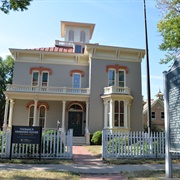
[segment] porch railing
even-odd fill
[[[73,131],[71,128],[69,131],[65,132],[61,132],[56,130],[47,129],[42,131],[41,157],[44,158],[68,158],[66,159],[72,158],[72,148],[73,142],[72,144],[73,136]],[[12,158],[38,158],[39,156],[39,145],[29,144],[12,144]],[[9,157],[10,153],[11,130],[8,130],[4,131],[0,131],[0,157],[5,158]]]
[[[108,86],[110,87],[105,87],[104,90],[104,94],[114,94],[112,93],[121,94],[125,94],[130,95],[131,93],[131,92],[130,88],[126,87],[122,87],[112,86]]]
[[[14,85],[8,84],[6,90],[9,91],[14,92],[12,91],[17,92],[35,92],[46,93],[50,93],[67,94],[88,94],[86,95],[90,94],[90,89],[88,88],[78,88],[62,87],[52,87],[46,86],[48,87],[44,86],[34,86],[18,85]]]

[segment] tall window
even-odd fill
[[[32,86],[38,86],[39,84],[39,72],[35,71],[32,73],[33,78],[32,76]]]
[[[46,108],[44,106],[41,106],[39,110],[39,126],[42,126],[44,129],[45,123]]]
[[[84,42],[85,44],[85,32],[83,31],[81,31],[80,36],[80,42]]]
[[[29,126],[33,126],[34,112],[34,106],[30,106],[29,111]]]
[[[73,88],[80,88],[81,86],[81,74],[78,73],[74,73],[73,76]]]
[[[32,74],[32,86],[39,86],[37,85],[43,86],[47,86],[48,85],[48,81],[49,73],[47,72],[42,72],[41,76],[40,73],[38,71],[34,71]]]
[[[109,72],[109,73],[108,77],[109,75],[108,80],[109,81],[108,84],[110,86],[115,86],[115,70],[110,69]]]
[[[124,87],[125,85],[125,71],[121,71],[120,69],[119,74],[119,87]]]
[[[124,102],[122,101],[115,101],[114,106],[115,104],[114,113],[114,126],[117,127],[124,127]]]
[[[48,72],[43,72],[42,75],[42,86],[47,86],[48,82]]]
[[[69,41],[73,42],[74,40],[74,32],[75,31],[71,30],[69,32]]]

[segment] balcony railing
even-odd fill
[[[76,44],[78,44],[83,46],[86,44],[82,42],[77,42],[65,41],[55,40],[55,45],[60,46],[65,46],[72,47]]]
[[[90,94],[90,89],[88,88],[78,88],[62,87],[57,87],[35,86],[30,86],[14,85],[8,84],[6,89],[7,91],[16,92],[27,92],[44,93],[61,94],[88,94],[86,95]]]
[[[130,95],[131,94],[131,90],[127,87],[123,87],[109,86],[110,87],[105,87],[104,90],[104,94],[115,94]]]

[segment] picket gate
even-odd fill
[[[70,130],[66,132],[62,132],[54,129],[44,129],[42,132],[41,153],[41,158],[72,158],[72,148],[73,142],[72,144],[73,135],[73,131],[71,128]],[[38,158],[39,156],[39,145],[31,144],[12,144],[12,158]],[[10,154],[11,131],[10,129],[9,129],[5,130],[7,131],[0,131],[0,154],[1,158],[8,158]]]

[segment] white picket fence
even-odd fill
[[[71,128],[66,134],[66,132],[62,132],[55,130],[50,129],[42,130],[41,156],[41,158],[72,158],[72,147],[73,131]],[[12,144],[12,158],[38,158],[39,156],[39,145],[31,144]],[[0,156],[3,158],[8,158],[10,155],[10,148],[11,130],[8,130],[4,131],[0,131]]]
[[[164,158],[165,156],[165,133],[163,132],[155,132],[150,134],[143,132],[124,132],[112,130],[103,130],[102,135],[102,158]],[[177,154],[173,154],[173,156],[180,157],[180,153],[175,153]]]

